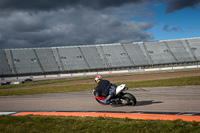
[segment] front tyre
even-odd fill
[[[95,96],[96,95],[96,91],[94,90],[93,89],[93,94],[94,96],[96,101],[100,104],[104,105],[104,101],[102,100],[97,99]]]
[[[131,94],[129,93],[125,93],[120,99],[122,104],[128,105],[132,105],[132,106],[136,105],[137,101],[135,97]]]
[[[99,104],[104,105],[105,105],[103,101],[104,100],[98,100],[96,97],[95,99]]]

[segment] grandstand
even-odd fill
[[[0,77],[13,76],[32,75],[51,74],[91,71],[98,71],[116,69],[126,69],[141,67],[147,67],[152,66],[177,64],[188,63],[196,63],[200,62],[200,37],[195,38],[187,38],[183,39],[167,40],[147,42],[138,42],[128,43],[100,44],[96,45],[74,46],[55,47],[43,48],[31,48],[9,49],[0,50]]]

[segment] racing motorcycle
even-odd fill
[[[125,87],[125,84],[122,84],[118,86],[117,87],[115,91],[114,95],[112,99],[115,99],[115,102],[112,104],[117,105],[132,105],[132,106],[136,105],[137,100],[136,100],[135,96],[131,95],[133,94],[128,93],[124,93],[124,91],[128,90],[128,87]],[[96,101],[99,103],[104,105],[105,96],[104,98],[103,96],[97,99],[95,96]],[[97,91],[93,90],[93,95],[96,96],[96,92]]]

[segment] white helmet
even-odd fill
[[[102,79],[102,76],[99,75],[95,77],[95,81],[97,84],[97,81]]]

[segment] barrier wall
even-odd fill
[[[14,77],[0,78],[0,80],[8,81],[11,80],[22,79],[26,79],[30,78],[33,79],[42,78],[46,79],[51,78],[64,77],[68,78],[69,77],[89,76],[102,75],[112,74],[129,73],[145,72],[154,71],[159,71],[174,70],[183,69],[200,68],[200,65],[195,65],[191,66],[186,66],[170,67],[162,67],[158,68],[144,69],[135,69],[115,71],[110,71],[96,72],[80,73],[63,74],[51,75],[47,75],[31,76]]]

